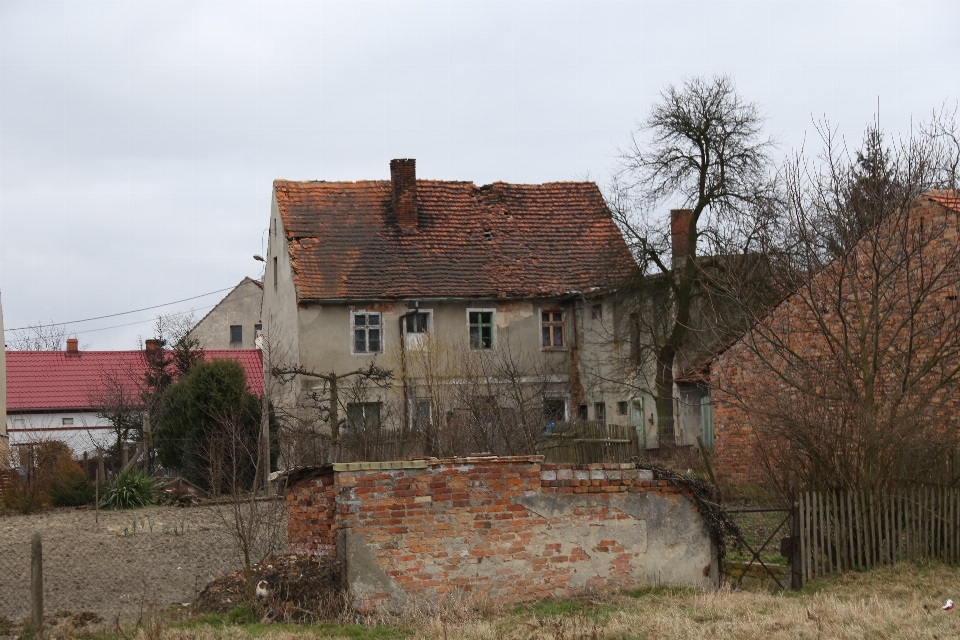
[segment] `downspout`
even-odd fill
[[[405,329],[404,322],[407,317],[415,315],[419,312],[419,302],[415,301],[415,306],[413,310],[403,314],[399,318],[400,343],[401,357],[401,374],[402,380],[403,400],[401,446],[403,446],[410,432],[409,425],[410,415],[409,391],[406,360],[406,350]]]

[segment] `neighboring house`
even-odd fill
[[[701,381],[710,381],[716,435],[714,464],[719,477],[738,483],[759,483],[768,479],[788,453],[785,443],[770,440],[768,425],[792,419],[818,425],[830,423],[812,412],[840,416],[843,401],[845,385],[869,381],[878,402],[879,425],[902,412],[902,424],[911,424],[914,416],[923,416],[923,405],[935,407],[938,428],[960,428],[960,394],[955,392],[926,396],[926,385],[949,379],[960,365],[958,293],[960,289],[960,194],[948,191],[927,192],[908,211],[892,213],[862,237],[848,252],[828,263],[801,286],[774,306],[761,320],[697,371]],[[835,450],[860,446],[853,437],[836,445]],[[904,398],[898,405],[881,405],[890,397]],[[820,432],[814,441],[821,442],[832,435]],[[811,390],[799,390],[796,379]]]
[[[116,440],[112,425],[98,414],[98,407],[110,401],[121,390],[128,403],[139,403],[141,389],[140,382],[146,367],[146,351],[79,351],[76,338],[70,338],[65,351],[12,351],[7,353],[7,407],[6,428],[12,447],[42,440],[59,440],[65,442],[78,456],[114,444]],[[264,388],[261,358],[259,350],[206,350],[205,359],[234,359],[244,366],[250,391],[260,396]]]
[[[287,365],[322,372],[349,372],[375,362],[398,372],[398,352],[417,350],[428,334],[464,356],[508,348],[540,362],[551,383],[543,399],[547,422],[580,418],[628,424],[631,391],[580,367],[583,349],[610,349],[610,345],[590,335],[609,334],[617,285],[638,276],[638,269],[594,182],[562,182],[530,185],[498,183],[478,187],[474,183],[416,179],[414,160],[392,160],[390,180],[350,182],[274,181],[262,320],[266,336]],[[415,389],[406,398],[411,413],[427,423],[441,419]],[[348,408],[350,418],[379,421],[383,394],[365,405]],[[303,389],[317,386],[317,379],[301,378]],[[586,359],[605,362],[597,352]]]
[[[196,339],[203,349],[256,349],[256,341],[261,329],[260,317],[263,288],[262,282],[246,277],[198,322],[188,334],[188,338]]]

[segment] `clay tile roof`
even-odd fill
[[[949,209],[960,212],[960,192],[947,190],[931,190],[933,191],[926,192],[925,195],[936,202]]]
[[[7,373],[7,410],[11,412],[35,410],[89,409],[107,379],[114,378],[129,386],[128,390],[134,397],[138,397],[139,389],[136,381],[145,369],[144,353],[140,351],[82,351],[77,355],[68,355],[63,351],[8,351],[6,355]],[[248,388],[253,394],[262,395],[264,387],[261,355],[258,349],[242,350],[205,350],[205,360],[234,359],[244,366]]]
[[[479,187],[469,182],[417,180],[418,228],[403,234],[391,207],[391,181],[331,182],[276,180],[274,192],[287,237],[298,299],[400,299],[418,297],[467,297],[496,299],[549,296],[610,286],[637,274],[637,267],[595,184],[569,182],[526,185],[500,183]]]

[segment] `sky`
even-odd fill
[[[898,135],[960,97],[960,2],[799,1],[549,2],[516,1],[326,2],[124,0],[116,2],[0,0],[0,287],[6,328],[93,318],[194,298],[178,304],[67,326],[87,349],[131,349],[150,336],[154,314],[193,310],[199,318],[226,293],[245,276],[260,277],[263,266],[251,256],[264,253],[273,179],[388,179],[391,158],[416,158],[418,177],[489,183],[498,180],[527,183],[582,179],[606,183],[622,147],[665,87],[696,75],[730,74],[743,97],[757,103],[767,118],[766,131],[780,142],[778,157],[817,143],[813,122],[825,118],[854,146],[879,110],[881,128]]]

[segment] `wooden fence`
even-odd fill
[[[854,569],[870,569],[876,566],[905,560],[938,559],[947,562],[960,562],[960,490],[935,487],[914,487],[887,495],[873,496],[863,492],[812,492],[801,495],[795,506],[799,524],[801,572],[805,581],[826,574]]]
[[[591,421],[575,421],[577,422],[558,423],[543,440],[540,445],[540,451],[545,457],[545,462],[556,463],[575,463],[626,462],[633,454],[631,435],[631,426],[607,424]]]

